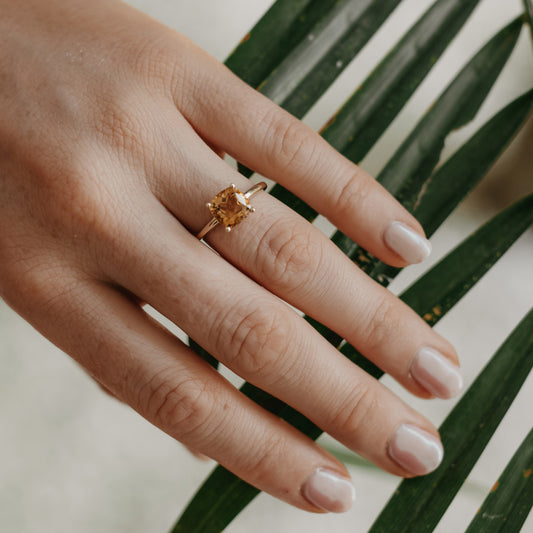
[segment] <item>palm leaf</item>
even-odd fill
[[[425,13],[388,54],[361,86],[328,123],[322,132],[323,137],[337,150],[356,163],[361,161],[385,130],[391,123],[435,64],[437,60],[466,21],[480,0],[437,0]],[[310,222],[316,217],[317,213],[289,191],[279,185],[275,185],[271,191],[272,195],[287,204]]]
[[[336,0],[277,0],[243,39],[227,59],[225,65],[244,81],[255,88],[260,84],[309,33],[313,26],[335,7]]]
[[[440,467],[434,472],[426,476],[403,481],[370,529],[369,533],[410,533],[422,531],[432,531],[437,524],[478,459],[521,387],[533,366],[533,309],[520,323],[496,353],[441,426],[440,431],[443,444],[447,452]]]
[[[404,203],[423,226],[428,236],[432,235],[444,221],[458,204],[482,178],[498,158],[529,116],[533,107],[533,89],[515,99],[485,124],[451,157],[426,181],[418,194],[414,190],[412,196],[404,196]]]
[[[533,505],[533,478],[532,474],[533,468],[533,430],[531,430],[508,464],[467,529],[465,533],[519,533]]]
[[[420,176],[427,177],[437,164],[447,135],[452,131],[461,127],[473,120],[516,45],[523,23],[522,16],[512,22],[495,35],[467,64],[405,140],[380,174],[379,181],[401,201],[414,187],[417,191],[420,186]]]
[[[448,134],[472,120],[504,67],[517,42],[523,22],[517,19],[497,33],[466,65],[416,126],[392,157],[376,179],[401,201],[408,203],[416,196],[438,162]],[[342,251],[355,260],[363,270],[369,273],[378,262],[340,232],[336,232],[332,239]]]
[[[422,316],[432,326],[465,295],[470,289],[494,264],[505,251],[533,224],[533,194],[520,200],[496,216],[462,243],[401,295],[401,299]]]
[[[306,25],[308,35],[293,47],[260,84],[258,90],[277,104],[298,118],[302,118],[363,47],[402,0],[340,0],[331,5],[321,7],[320,20],[314,12],[315,25]],[[249,178],[254,172],[240,164],[239,171]],[[229,67],[234,61],[231,56],[226,63]]]
[[[356,2],[352,0],[344,0],[336,3],[333,9],[317,23],[303,41],[291,51],[272,73],[263,82],[259,88],[260,92],[300,119],[327,89],[369,40],[402,0],[360,0]]]
[[[428,237],[432,235],[462,200],[480,181],[527,119],[533,107],[533,91],[532,89],[509,104],[486,123],[476,133],[425,182],[419,191],[413,189],[403,197],[403,203],[423,226]],[[372,269],[366,268],[371,277],[385,285],[396,276],[399,270],[377,261]]]

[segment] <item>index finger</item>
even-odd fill
[[[399,266],[422,261],[430,254],[431,247],[419,223],[399,202],[368,174],[339,153],[316,132],[243,82],[228,69],[204,51],[192,45],[192,52],[183,62],[179,94],[174,95],[177,107],[206,141],[220,147],[237,160],[279,183],[295,194],[328,219],[353,240],[388,264]],[[209,87],[212,97],[201,101],[191,97],[199,86]]]

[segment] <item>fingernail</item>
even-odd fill
[[[391,458],[408,471],[416,475],[423,475],[431,472],[437,468],[441,462],[443,457],[443,449],[439,439],[427,432],[415,426],[408,424],[403,424],[398,429],[390,442],[388,451]]]
[[[322,468],[318,468],[305,483],[302,489],[303,494],[307,500],[317,507],[329,512],[340,513],[348,511],[355,500],[355,488],[350,480],[330,470]]]
[[[459,368],[448,359],[435,349],[427,347],[422,347],[418,352],[411,366],[411,374],[416,381],[434,395],[439,398],[451,398],[457,395],[461,390],[463,386],[463,379],[461,374]]]
[[[393,221],[387,228],[384,235],[384,240],[388,247],[394,251],[410,264],[419,263],[426,259],[431,254],[431,246],[430,242],[406,224],[398,221]]]

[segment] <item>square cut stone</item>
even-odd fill
[[[231,228],[238,224],[248,216],[251,211],[251,206],[248,200],[242,192],[236,188],[229,187],[215,196],[211,201],[209,207],[211,213],[216,220],[227,228]]]

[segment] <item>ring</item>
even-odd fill
[[[252,187],[247,191],[243,193],[233,184],[219,193],[206,205],[209,209],[213,217],[196,236],[200,240],[212,229],[221,223],[227,232],[244,220],[250,213],[255,211],[255,208],[250,205],[249,198],[257,192],[266,189],[266,183],[260,182]]]

